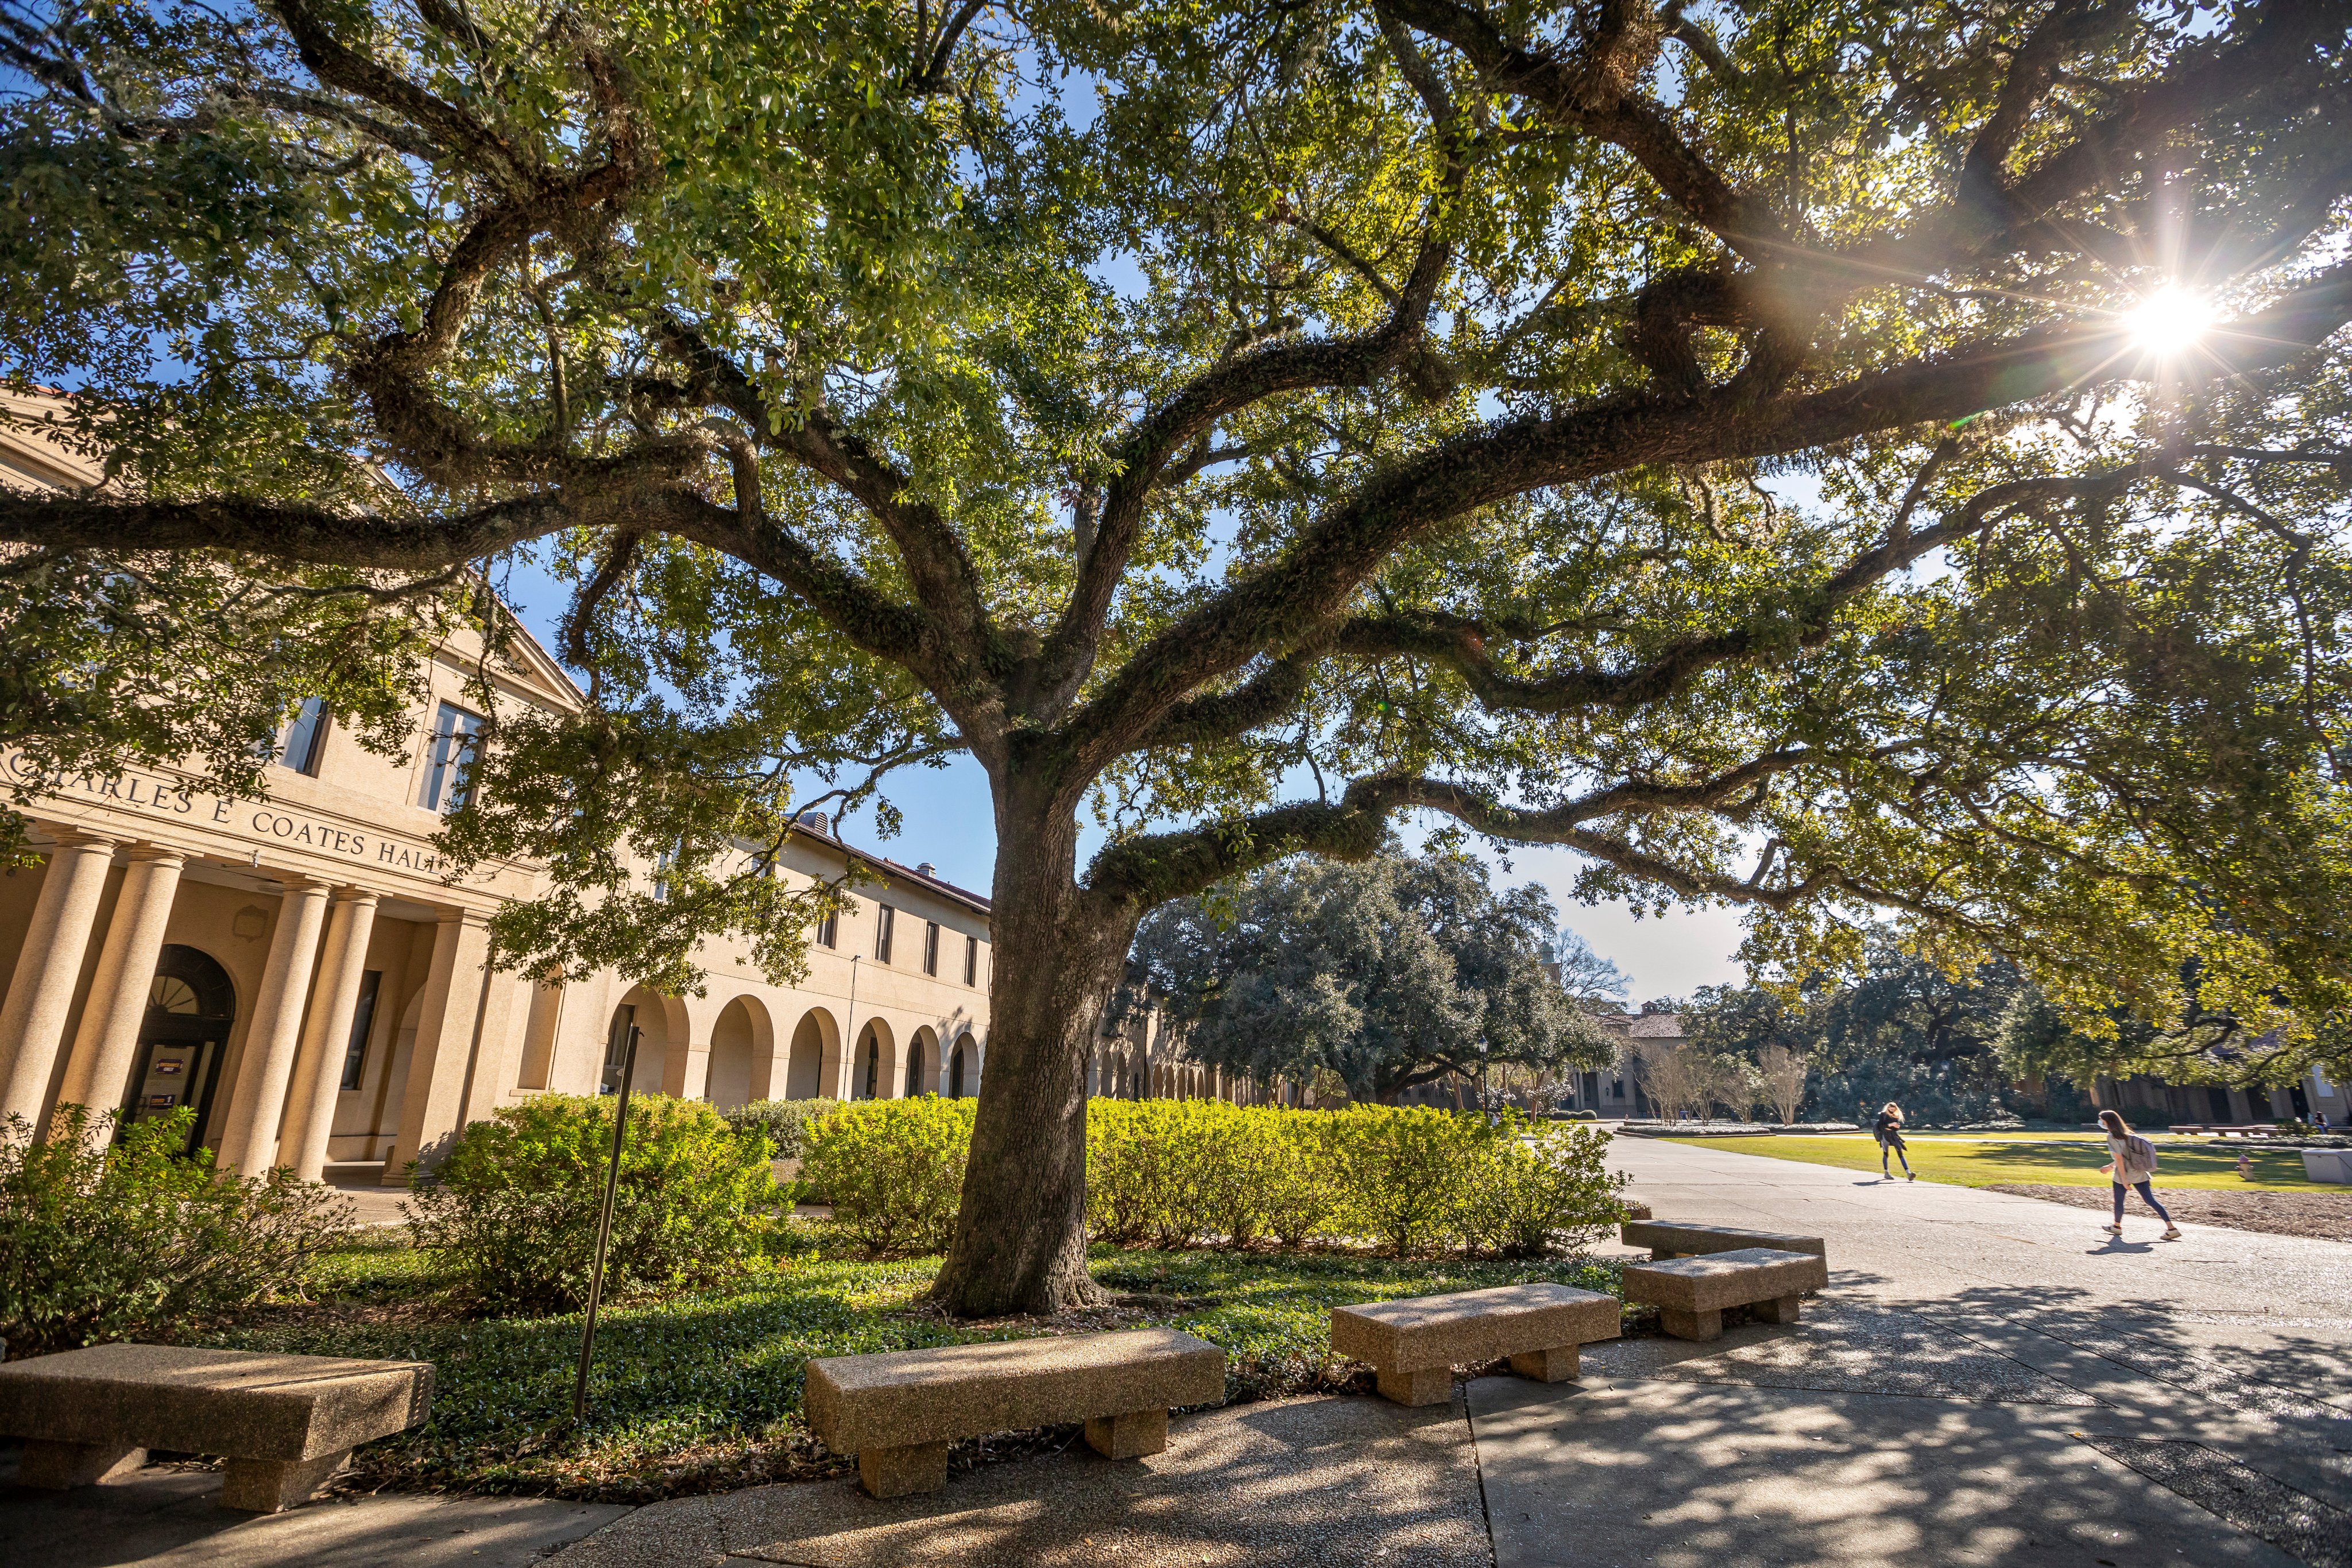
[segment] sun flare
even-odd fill
[[[2143,298],[2137,306],[2124,313],[2123,319],[2137,344],[2158,355],[2176,355],[2196,345],[2211,325],[2215,315],[2210,301],[2192,292],[2168,284]]]

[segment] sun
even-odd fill
[[[2179,354],[2194,346],[2212,324],[2215,315],[2210,301],[2192,292],[2168,284],[2144,298],[2139,304],[2122,314],[2122,321],[2138,345],[2160,356]]]

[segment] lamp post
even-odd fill
[[[593,1260],[587,1298],[583,1340],[577,1372],[572,1416],[575,1423],[584,1420],[587,1399],[587,1385],[593,1356],[603,1277],[605,1267],[625,1130],[625,1124],[635,1061],[641,1030],[633,1023],[629,1028],[618,1088],[614,1128],[606,1185],[601,1204]]]

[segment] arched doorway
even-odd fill
[[[928,1026],[917,1030],[909,1043],[905,1093],[908,1098],[937,1092],[938,1049],[935,1036]]]
[[[794,1100],[814,1099],[823,1093],[828,1057],[837,1058],[835,1023],[823,1009],[813,1009],[803,1016],[794,1029],[788,1053],[783,1098]]]
[[[757,1027],[747,998],[737,998],[721,1011],[712,1027],[707,1068],[705,1098],[722,1112],[740,1107],[751,1099]]]
[[[966,1075],[966,1053],[964,1042],[960,1039],[951,1052],[947,1071],[950,1099],[964,1098]]]
[[[870,1100],[881,1097],[882,1087],[882,1047],[877,1030],[870,1023],[861,1035],[856,1058],[857,1067],[853,1097]]]
[[[236,1013],[233,984],[223,967],[199,949],[181,945],[166,945],[161,951],[140,1033],[138,1052],[127,1090],[119,1137],[130,1125],[165,1115],[184,1104],[195,1113],[185,1145],[190,1153],[202,1138],[218,1082],[224,1048]]]

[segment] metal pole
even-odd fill
[[[578,1366],[572,1415],[575,1423],[585,1419],[588,1378],[592,1364],[603,1277],[605,1267],[625,1136],[626,1116],[635,1061],[641,1030],[632,1023],[627,1038],[616,1106],[615,1124],[606,1184],[600,1209],[594,1256],[586,1304],[583,1334]]]

